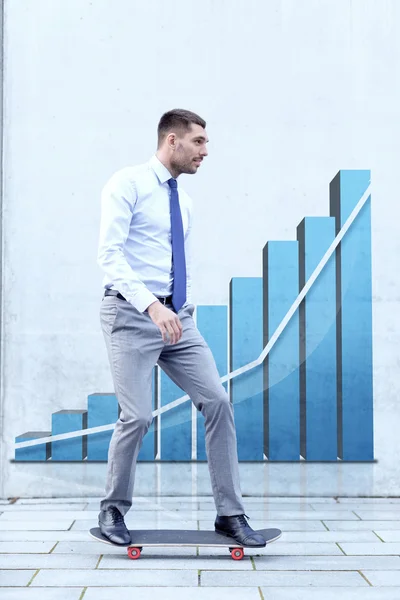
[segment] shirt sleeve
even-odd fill
[[[127,170],[123,169],[112,176],[103,189],[101,197],[101,214],[100,231],[97,262],[115,288],[138,310],[142,313],[151,304],[157,300],[156,296],[152,294],[129,265],[124,254],[124,246],[128,237],[133,212],[137,199],[137,194],[134,177],[128,174]]]

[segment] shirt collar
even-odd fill
[[[161,162],[157,157],[156,155],[153,155],[149,162],[149,163],[151,167],[154,171],[158,178],[161,184],[162,184],[168,181],[172,176],[168,170]]]

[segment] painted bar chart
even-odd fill
[[[39,443],[36,446],[27,448],[15,449],[15,461],[46,461],[51,459],[51,443],[45,443],[41,444]],[[15,438],[16,443],[20,442],[33,441],[33,440],[40,442],[40,438],[45,438],[51,435],[51,431],[45,431],[37,432],[33,431],[20,435]]]
[[[62,410],[52,414],[52,435],[57,435],[87,428],[87,418],[88,412],[85,410]],[[52,460],[67,461],[79,461],[84,460],[87,456],[87,436],[83,436],[78,438],[74,438],[67,440],[52,442]]]
[[[335,255],[333,254],[312,288],[301,304],[299,309],[300,373],[300,421],[301,455],[308,460],[336,460],[338,455],[337,448],[337,393],[336,384],[337,378],[336,355],[336,318]],[[306,282],[335,238],[335,220],[331,217],[307,217],[298,225],[297,232],[299,247],[299,286],[301,290]]]
[[[160,431],[158,454],[161,461],[187,461],[191,460],[192,454],[192,413],[191,404],[188,402],[176,408],[177,410],[166,412],[159,417]],[[161,383],[160,406],[164,406],[182,396],[185,393],[162,370],[161,375]]]
[[[233,278],[230,287],[230,372],[244,366],[260,354],[263,348],[263,335],[261,326],[263,309],[262,278]],[[263,370],[260,366],[231,381],[230,391],[237,425],[237,436],[239,460],[263,460]]]
[[[299,319],[297,313],[291,320],[264,362],[264,454],[271,460],[294,461],[300,459],[299,392]],[[264,346],[268,342],[271,336],[296,298],[299,290],[298,243],[294,241],[267,242],[264,250],[263,261],[264,305]]]
[[[228,315],[227,306],[210,306],[198,305],[196,311],[196,319],[197,327],[208,345],[214,357],[218,371],[221,377],[227,373],[228,361],[227,351],[228,335]],[[201,413],[197,413],[197,442],[196,455],[198,461],[206,461],[204,418]],[[227,383],[223,385],[227,390]]]
[[[143,439],[142,445],[138,457],[138,461],[152,461],[155,459],[157,451],[156,442],[156,422],[154,418],[147,433]],[[158,385],[158,368],[157,366],[153,369],[152,376],[152,410],[155,410],[158,395],[157,391]]]
[[[88,400],[88,427],[98,427],[111,423],[115,423],[119,416],[119,407],[117,399],[114,393],[98,393],[89,395]],[[87,447],[87,461],[107,461],[108,454],[108,450],[112,435],[111,431],[98,433],[88,436]]]
[[[352,226],[336,251],[336,308],[337,312],[336,329],[337,351],[339,370],[337,381],[338,407],[338,456],[343,460],[373,460],[373,399],[372,376],[372,285],[371,262],[371,200],[370,195]],[[336,219],[336,233],[340,230],[359,199],[368,188],[370,180],[370,171],[340,171],[330,184],[330,203],[331,215]]]
[[[220,377],[232,372],[229,383],[223,383],[234,409],[239,461],[373,461],[372,307],[370,170],[339,171],[329,187],[329,214],[304,217],[294,229],[292,239],[267,241],[260,253],[261,277],[234,277],[230,280],[228,305],[198,305],[194,316],[198,329],[212,351]],[[114,393],[96,393],[88,396],[86,408],[60,410],[50,415],[51,431],[29,431],[16,437],[15,461],[107,461],[112,430],[90,434],[90,428],[114,424],[120,415],[118,401]],[[186,394],[173,382],[173,371],[161,361],[154,369],[152,383],[152,410],[163,407],[163,412],[155,417],[139,453],[139,461],[206,461],[204,419],[202,414],[192,410],[190,399],[169,407]],[[50,437],[68,433],[71,438],[52,441]],[[19,448],[18,443],[32,441],[35,445]]]

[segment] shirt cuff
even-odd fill
[[[156,296],[146,289],[143,289],[134,295],[133,297],[129,298],[129,302],[140,312],[143,313],[148,307],[151,304],[158,300]]]

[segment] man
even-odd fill
[[[130,535],[123,518],[131,506],[137,457],[143,440],[152,420],[152,371],[157,362],[171,379],[188,394],[196,407],[204,415],[206,448],[213,493],[217,511],[215,530],[232,536],[240,544],[265,547],[265,540],[251,529],[246,520],[240,490],[236,438],[232,406],[220,380],[212,354],[196,327],[192,318],[194,307],[190,302],[190,240],[192,205],[191,199],[177,183],[178,175],[196,173],[207,153],[206,121],[190,111],[175,109],[163,115],[158,126],[158,150],[147,164],[123,169],[114,174],[103,190],[98,262],[105,273],[104,285],[105,291],[101,307],[101,322],[107,348],[116,394],[121,410],[109,447],[106,494],[100,505],[99,524],[102,534],[116,544],[125,545],[130,543]]]

